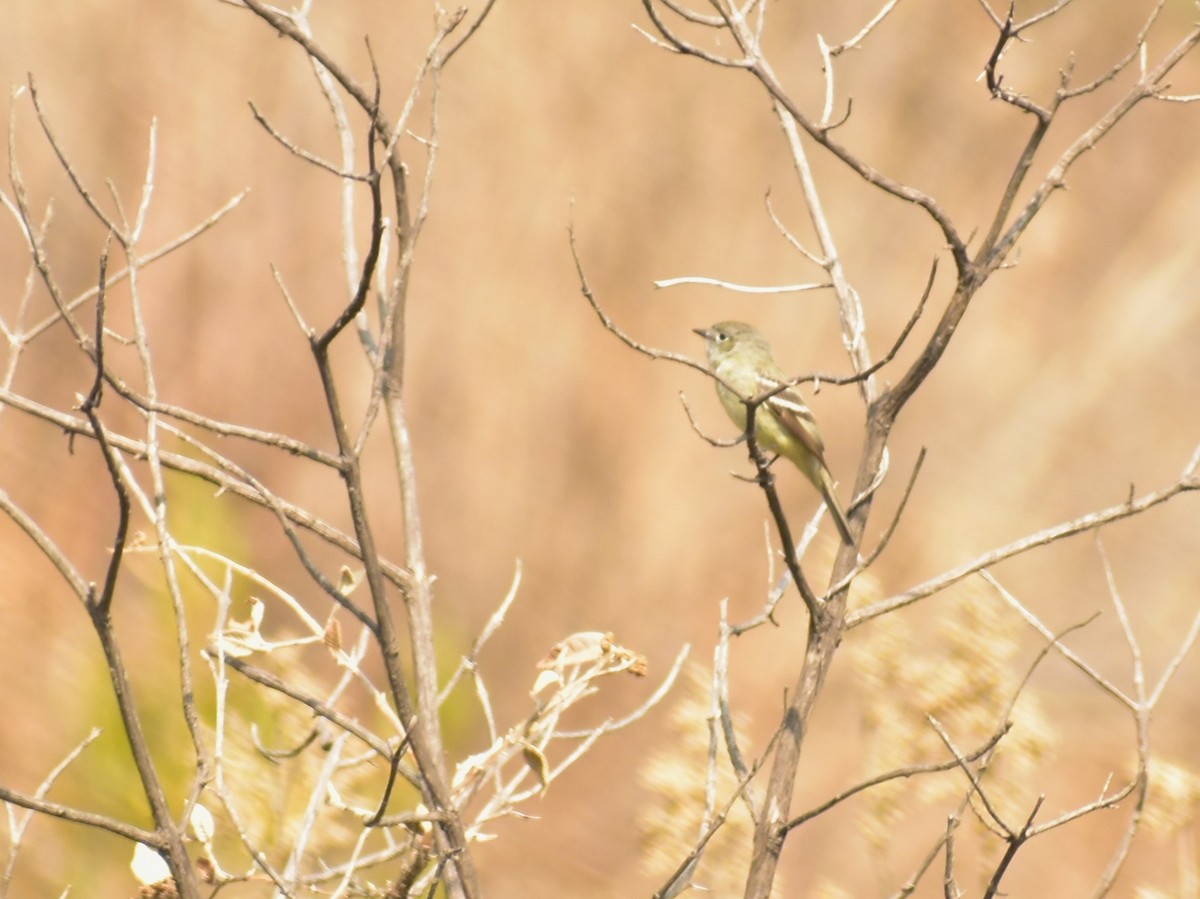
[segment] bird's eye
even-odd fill
[[[717,338],[718,342],[723,342],[729,339],[729,335],[724,332],[717,332]]]

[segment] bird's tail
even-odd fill
[[[852,547],[855,543],[851,534],[847,517],[836,496],[832,478],[827,469],[823,467],[820,470],[820,484],[818,485],[833,520],[844,542]]]

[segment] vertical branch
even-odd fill
[[[1113,856],[1102,876],[1094,895],[1095,899],[1101,899],[1108,894],[1129,856],[1134,838],[1140,826],[1149,792],[1150,726],[1154,703],[1147,694],[1144,662],[1140,646],[1132,627],[1124,601],[1118,588],[1110,559],[1097,531],[1096,544],[1103,567],[1110,597],[1131,655],[1133,694],[1134,705],[1131,710],[1135,725],[1136,753],[1135,799],[1130,819]]]
[[[436,705],[436,682],[429,715],[413,704],[404,673],[403,657],[373,532],[368,519],[361,463],[347,428],[329,356],[330,344],[362,311],[379,257],[383,238],[381,171],[376,165],[374,136],[378,107],[378,95],[371,106],[372,133],[367,142],[372,210],[370,243],[354,297],[322,335],[312,337],[312,350],[319,372],[340,457],[340,472],[345,486],[355,533],[364,563],[367,583],[374,605],[379,641],[392,697],[401,721],[409,728],[413,751],[422,774],[421,785],[427,805],[439,815],[438,828],[440,848],[451,860],[447,870],[453,895],[478,896],[478,886],[462,823],[453,805],[444,768]],[[413,571],[414,590],[419,590],[428,577]],[[432,633],[428,634],[428,654],[432,656]],[[416,646],[424,635],[413,634],[413,641]],[[408,597],[410,610],[415,601]]]
[[[383,351],[380,355],[380,383],[397,476],[405,543],[405,566],[411,577],[411,588],[405,594],[416,696],[416,728],[429,755],[428,768],[422,766],[423,773],[434,781],[434,789],[445,796],[438,808],[448,815],[442,824],[453,847],[466,847],[466,837],[457,810],[450,800],[439,721],[438,682],[435,649],[432,582],[425,558],[415,462],[404,402],[404,374],[407,289],[416,241],[428,211],[427,205],[438,145],[439,64],[435,61],[431,67],[431,98],[430,129],[424,186],[416,217],[410,216],[404,170],[393,153],[388,160],[392,166],[399,225],[397,271],[382,323]],[[450,869],[461,881],[456,888],[470,897],[479,893],[471,857],[464,852]]]
[[[104,326],[106,293],[104,289],[108,258],[108,241],[106,240],[100,263],[99,279],[101,286],[96,306],[95,373],[92,385],[80,408],[91,424],[110,475],[118,501],[118,522],[111,557],[106,571],[105,582],[98,597],[93,588],[90,592],[89,607],[94,617],[107,618],[115,591],[116,580],[120,569],[127,538],[131,503],[114,456],[115,450],[108,441],[107,435],[97,413],[103,397],[104,375]]]
[[[800,754],[813,708],[822,689],[841,635],[841,613],[827,614],[819,625],[815,620],[810,623],[802,664],[792,697],[784,711],[762,807],[762,815],[756,826],[751,860],[744,893],[745,897],[768,897],[771,893],[776,871],[786,835],[786,823],[799,763]],[[840,601],[844,604],[844,592]]]
[[[106,659],[119,713],[152,814],[156,829],[167,844],[166,859],[180,896],[184,899],[199,899],[199,892],[179,828],[175,826],[137,711],[128,676],[115,635],[112,616],[112,604],[127,537],[131,502],[117,462],[115,448],[111,446],[97,412],[103,397],[105,288],[108,255],[107,242],[101,258],[97,299],[95,343],[95,379],[81,409],[90,422],[106,463],[118,502],[118,526],[103,588],[98,596],[93,588],[89,588],[86,605]]]
[[[151,517],[155,530],[159,559],[175,619],[175,634],[177,642],[181,693],[181,709],[196,756],[199,769],[193,801],[211,778],[211,758],[205,742],[195,702],[194,675],[191,656],[191,643],[185,606],[174,555],[174,541],[168,525],[168,502],[159,441],[158,388],[143,310],[140,283],[141,262],[138,256],[137,243],[143,231],[153,190],[157,156],[157,122],[152,122],[149,135],[147,169],[137,215],[132,227],[124,223],[128,237],[121,241],[128,260],[128,274],[134,332],[134,344],[141,367],[146,399],[146,455],[152,487],[153,509]],[[103,365],[98,356],[97,369],[103,372]],[[101,334],[96,337],[99,353]]]

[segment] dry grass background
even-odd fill
[[[768,284],[815,280],[816,272],[778,237],[762,208],[765,190],[801,236],[808,233],[782,137],[752,79],[658,51],[633,31],[638,3],[505,1],[445,73],[436,189],[411,294],[407,392],[446,659],[461,653],[504,593],[517,558],[525,565],[521,598],[483,663],[502,719],[524,712],[533,665],[560,636],[581,629],[612,630],[661,673],[684,641],[706,663],[722,596],[737,619],[757,609],[765,579],[762,497],[728,473],[746,468],[742,451],[713,449],[693,435],[676,395],[683,390],[710,431],[727,432],[708,383],[691,371],[635,356],[602,329],[579,295],[565,236],[572,201],[587,274],[608,312],[644,342],[700,355],[691,327],[734,316],[757,322],[791,370],[847,371],[830,295],[749,297],[696,286],[656,292],[653,279],[691,274]],[[970,311],[955,343],[896,431],[893,474],[867,532],[878,535],[920,446],[930,455],[905,523],[875,573],[890,594],[1000,543],[1174,480],[1200,437],[1197,384],[1200,380],[1200,110],[1147,104],[1084,160],[1024,240],[1016,267],[997,274]],[[159,245],[247,187],[250,195],[224,224],[144,275],[161,390],[169,401],[331,446],[311,359],[270,279],[275,262],[312,322],[329,319],[343,300],[336,184],[283,152],[250,118],[248,99],[298,142],[333,157],[334,133],[300,53],[245,12],[210,0],[171,4],[9,0],[0,16],[0,76],[13,87],[33,73],[58,136],[92,186],[111,176],[130,210],[142,177],[150,119],[158,117],[158,176],[146,247]],[[1029,125],[976,82],[995,35],[975,2],[902,3],[887,26],[839,64],[840,87],[855,109],[840,138],[875,166],[940,198],[965,232],[985,224]],[[0,781],[29,790],[92,723],[106,700],[97,648],[82,614],[12,526],[0,524]],[[534,809],[543,820],[508,822],[478,856],[488,896],[646,896],[654,884],[638,865],[639,764],[671,734],[664,714],[607,741]],[[814,152],[814,163],[849,275],[862,294],[877,355],[907,318],[941,241],[925,219]],[[95,577],[103,570],[115,516],[109,486],[93,450],[8,410],[0,418],[0,480]],[[1197,501],[1186,497],[1104,536],[1153,672],[1166,660],[1195,612],[1199,587]],[[1050,661],[1036,680],[1061,739],[1030,785],[1053,812],[1097,795],[1107,773],[1129,768],[1130,725],[1063,662]],[[1129,670],[1093,542],[1083,537],[1003,567],[996,574],[1055,628],[1104,612],[1074,643],[1117,680]],[[879,895],[908,875],[940,826],[940,811],[923,834],[910,826],[874,868],[849,812],[794,835],[784,856],[789,895],[810,895],[828,871],[852,896]],[[382,62],[385,107],[397,108],[431,32],[426,3],[317,3],[315,34],[364,81],[366,33]],[[1011,85],[1044,97],[1072,49],[1082,79],[1128,49],[1146,5],[1080,0],[1005,61]],[[26,96],[16,102],[16,150],[35,209],[57,197],[48,251],[69,294],[94,283],[102,232],[75,197],[38,128]],[[31,895],[130,893],[123,843],[39,820],[19,872]],[[856,779],[864,690],[848,657],[835,667],[802,762],[798,807]],[[1086,896],[1125,819],[1111,812],[1033,846],[1013,873],[1011,896]],[[821,100],[814,32],[844,40],[874,11],[874,3],[772,3],[770,44],[781,78],[810,109]],[[735,699],[761,746],[797,666],[802,610],[789,603],[778,632],[752,634],[734,647]],[[27,349],[14,388],[68,407],[90,378],[60,327]],[[1200,764],[1198,658],[1190,658],[1156,721],[1156,747],[1182,764]],[[288,564],[269,518],[230,507],[222,518],[185,524],[262,566]],[[835,476],[851,479],[863,415],[854,390],[825,389],[815,400]],[[151,591],[131,580],[116,613],[148,678],[171,669]],[[280,493],[343,524],[347,516],[330,479],[292,463],[257,471]],[[1116,894],[1144,882],[1172,891],[1177,843],[1147,837]],[[67,781],[63,792],[86,807],[137,817],[141,805],[113,792],[101,769]],[[393,558],[401,556],[394,493],[380,444],[373,514]],[[27,261],[8,217],[0,231],[5,316],[21,290]],[[933,654],[936,621],[963,598],[948,594],[905,614]],[[1152,48],[1162,51],[1196,14],[1192,5],[1171,0]],[[1050,144],[1059,149],[1107,104],[1098,96],[1079,103]],[[782,490],[795,519],[813,509],[812,491],[785,472]],[[368,373],[347,351],[342,383],[358,409]],[[597,698],[597,715],[626,706],[644,692],[639,683]],[[455,721],[454,753],[478,749],[478,723]],[[1200,67],[1191,59],[1171,79],[1181,92],[1200,90]],[[1026,661],[1040,646],[1032,633],[1019,633]]]

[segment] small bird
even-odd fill
[[[770,345],[759,331],[750,324],[726,320],[706,329],[698,328],[693,330],[706,340],[708,361],[713,371],[724,383],[717,381],[717,393],[728,415],[739,428],[745,429],[747,414],[745,401],[775,388],[789,380],[782,369],[775,363]],[[774,395],[757,407],[755,413],[755,438],[761,449],[787,457],[820,491],[841,536],[848,546],[854,543],[846,516],[835,495],[833,479],[823,456],[824,444],[814,417],[797,390],[789,388]]]

